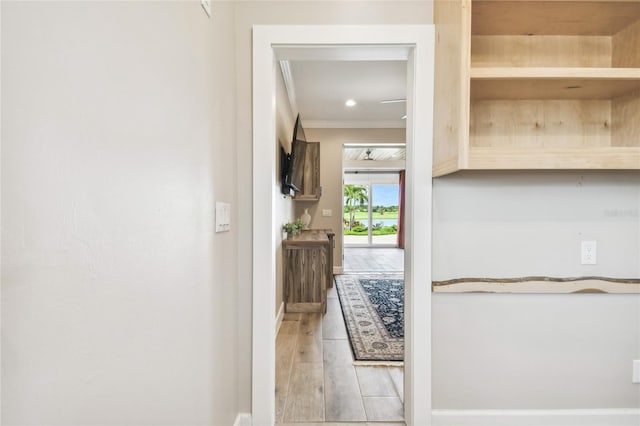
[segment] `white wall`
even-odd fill
[[[2,2],[2,6],[2,419],[4,424],[148,425],[177,424],[232,425],[236,414],[236,336],[237,230],[240,223],[233,217],[231,233],[214,234],[214,200],[230,202],[236,213],[233,8],[230,4],[214,3],[214,19],[207,18],[198,2]]]
[[[533,409],[576,408],[637,408],[640,400],[640,385],[631,384],[632,359],[640,359],[640,296],[596,294],[554,295],[434,294],[433,299],[433,387],[434,409],[475,408]],[[465,277],[580,276],[594,275],[631,278],[640,277],[640,175],[636,172],[470,172],[434,179],[433,230],[434,280]],[[598,241],[598,265],[580,265],[580,242],[584,238]]]
[[[306,139],[320,142],[320,175],[323,192],[319,202],[296,202],[296,215],[300,216],[307,207],[312,217],[311,228],[326,228],[333,229],[336,234],[336,246],[334,252],[334,267],[343,267],[343,260],[342,207],[343,203],[342,188],[342,167],[343,147],[345,143],[366,143],[370,144],[391,143],[402,143],[406,142],[405,129],[396,128],[388,129],[305,129]],[[331,217],[322,217],[322,209],[329,209],[333,211]]]
[[[434,180],[434,265],[434,280],[441,280],[464,277],[513,277],[533,275],[562,276],[606,276],[622,278],[640,277],[640,174],[632,172],[568,172],[544,172],[462,173]],[[598,240],[597,265],[580,265],[580,240]]]
[[[562,409],[637,408],[640,397],[639,385],[631,383],[632,359],[640,359],[640,299],[635,295],[579,294],[572,295],[434,294],[432,300],[433,407],[440,409]]]

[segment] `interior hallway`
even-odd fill
[[[276,342],[276,422],[281,425],[369,425],[403,425],[403,367],[353,365],[353,357],[335,285],[327,291],[327,312],[324,316],[318,313],[302,314],[285,314]],[[404,267],[404,250],[395,248],[345,248],[345,273],[370,272],[402,272]]]

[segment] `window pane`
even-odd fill
[[[351,185],[347,184],[344,188],[344,216],[343,220],[344,228],[344,245],[369,245],[369,240],[368,233],[369,229],[368,220],[368,213],[370,193],[370,189],[368,185]]]
[[[372,205],[372,225],[371,227],[373,235],[372,240],[373,244],[384,245],[395,245],[397,241],[398,213],[399,199],[399,185],[395,184],[390,185],[382,184],[374,184],[371,191],[372,195],[371,199]]]

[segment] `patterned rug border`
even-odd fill
[[[362,279],[383,279],[404,280],[404,274],[395,272],[377,273],[353,273],[338,275],[334,277],[337,292],[352,351],[356,365],[403,365],[404,351],[404,339],[391,337],[375,308],[371,303],[367,294],[358,281]],[[359,296],[365,305],[359,313],[366,311],[367,317],[373,324],[375,331],[375,336],[364,336],[360,333],[361,329],[355,322],[355,315],[353,307],[353,299],[349,302],[345,287],[355,285]],[[382,349],[371,354],[372,347],[368,352],[365,340],[382,341],[390,346],[384,353]]]

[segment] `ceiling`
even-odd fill
[[[406,102],[380,103],[384,100],[406,100],[406,60],[359,60],[355,61],[343,60],[281,60],[280,63],[293,111],[299,111],[304,127],[363,128],[405,128],[405,121],[402,117],[406,114]],[[356,100],[356,105],[350,108],[344,104],[347,99]]]
[[[367,160],[382,161],[397,161],[406,159],[406,150],[404,146],[399,146],[375,145],[367,146],[345,146],[343,156],[344,160],[353,161]]]

